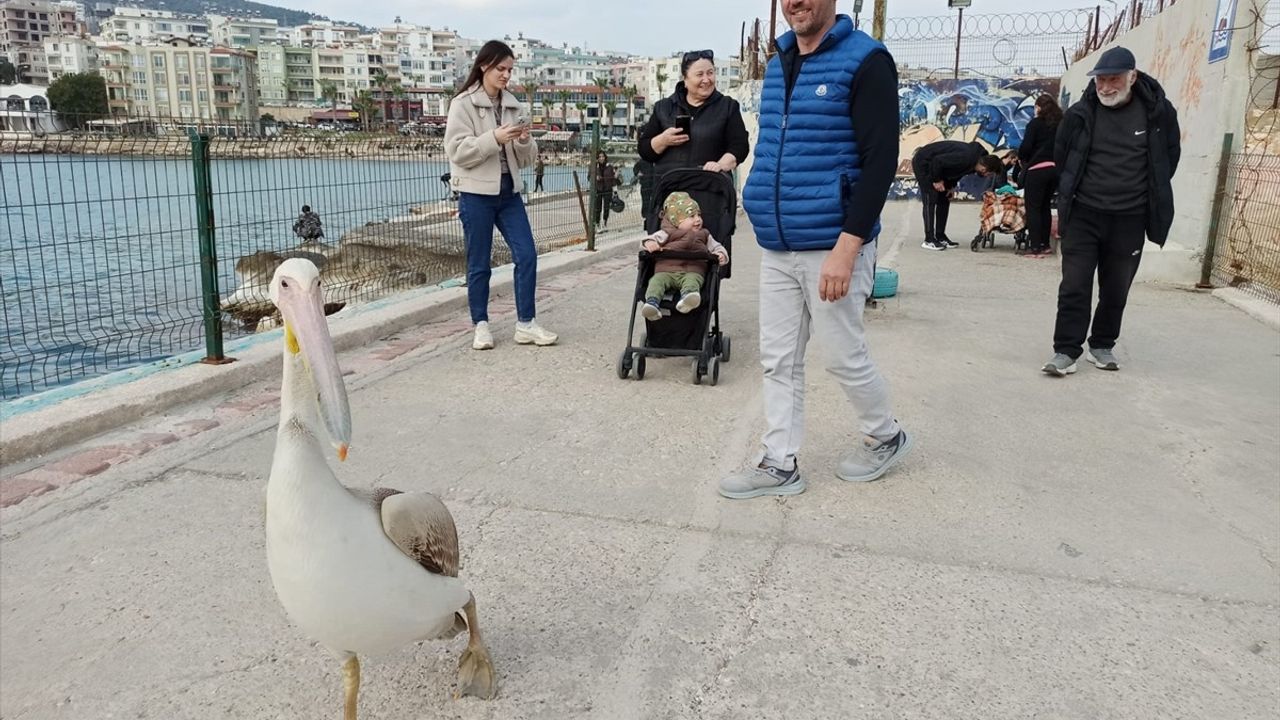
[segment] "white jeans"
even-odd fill
[[[826,356],[827,368],[840,383],[853,406],[860,434],[883,440],[891,439],[899,430],[891,409],[887,385],[869,355],[863,324],[863,307],[873,288],[876,242],[865,244],[857,257],[848,295],[836,302],[823,302],[819,296],[820,269],[829,252],[825,251],[785,252],[763,250],[760,280],[760,357],[764,370],[763,392],[766,427],[763,439],[765,461],[789,470],[801,446],[804,433],[805,354],[811,331],[818,335]]]

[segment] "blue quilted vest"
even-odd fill
[[[842,230],[846,205],[861,173],[861,159],[850,116],[851,84],[864,58],[885,47],[862,31],[854,30],[850,17],[840,14],[816,52],[804,61],[787,106],[785,78],[780,56],[774,57],[767,67],[760,105],[758,139],[753,152],[753,167],[743,191],[743,206],[753,225],[758,243],[768,250],[820,250],[833,248]],[[777,40],[780,54],[796,51],[795,33],[787,32]],[[881,225],[877,222],[868,242],[879,235]]]

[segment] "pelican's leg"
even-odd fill
[[[353,653],[343,665],[343,675],[345,696],[344,715],[344,720],[357,720],[357,701],[360,682],[360,666],[357,658]]]
[[[454,699],[466,695],[470,695],[485,699],[492,699],[497,692],[496,676],[490,656],[483,642],[479,628],[475,601],[473,594],[463,609],[469,633],[469,644],[460,659],[459,665],[458,688]]]

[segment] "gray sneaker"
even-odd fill
[[[719,483],[719,492],[722,496],[733,499],[747,499],[767,495],[787,496],[800,494],[806,490],[806,484],[799,472],[798,463],[794,469],[787,471],[768,465],[762,461],[759,465],[738,472],[724,478]]]
[[[1043,373],[1059,377],[1064,377],[1077,371],[1076,361],[1066,355],[1061,353],[1056,353],[1042,368]]]
[[[1087,354],[1087,358],[1089,362],[1099,369],[1110,371],[1116,371],[1121,368],[1116,358],[1111,349],[1094,348],[1090,348]]]
[[[891,440],[878,442],[871,438],[866,438],[853,453],[845,457],[838,466],[836,474],[839,479],[849,482],[869,482],[878,479],[910,452],[913,446],[912,438],[901,429]]]

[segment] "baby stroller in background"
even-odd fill
[[[995,233],[1010,234],[1014,236],[1015,250],[1025,250],[1028,244],[1028,233],[1026,227],[1026,212],[1023,198],[1015,194],[1000,194],[990,190],[983,193],[983,204],[980,216],[980,229],[971,242],[970,250],[977,253],[980,247],[995,248]]]
[[[692,376],[694,384],[700,384],[706,376],[710,385],[718,384],[720,364],[730,360],[730,338],[722,333],[719,326],[719,290],[721,281],[730,277],[731,266],[721,266],[715,256],[708,253],[665,252],[653,254],[641,249],[638,258],[638,268],[635,289],[631,299],[627,346],[620,355],[616,368],[619,379],[626,379],[634,368],[637,381],[645,377],[647,357],[693,357]],[[737,214],[737,192],[729,175],[690,168],[668,171],[655,183],[651,206],[645,218],[645,229],[649,234],[660,229],[662,208],[669,194],[679,191],[687,192],[699,205],[705,229],[726,248],[733,263],[732,238]],[[640,303],[644,303],[646,288],[655,271],[656,255],[664,258],[702,260],[707,262],[705,280],[701,290],[702,302],[698,308],[686,315],[675,311],[678,295],[672,291],[658,301],[663,316],[657,321],[645,321],[646,327],[639,344],[634,344],[636,319]]]

